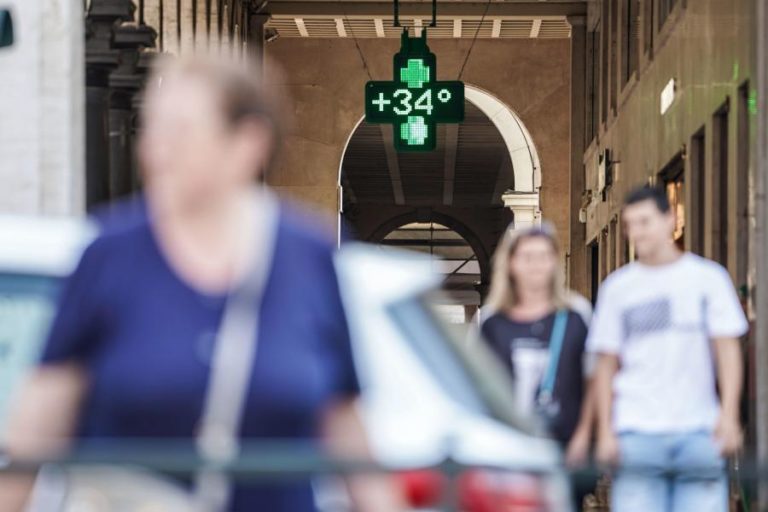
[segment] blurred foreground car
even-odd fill
[[[447,507],[468,512],[569,512],[569,489],[556,443],[538,435],[526,419],[517,417],[510,399],[510,383],[497,363],[479,347],[470,348],[446,329],[429,307],[429,295],[439,287],[441,278],[430,271],[430,262],[419,256],[352,243],[337,254],[337,270],[353,340],[356,363],[363,388],[363,412],[377,462],[392,470],[412,509],[425,510]],[[35,361],[54,311],[55,298],[62,279],[74,268],[81,253],[95,231],[83,221],[0,217],[0,451],[11,391]],[[319,504],[329,511],[343,510],[342,499],[327,490],[319,493]]]
[[[363,388],[364,415],[377,461],[395,471],[412,508],[446,508],[471,512],[558,512],[571,510],[568,485],[557,444],[537,433],[536,424],[516,414],[508,376],[495,359],[481,347],[471,346],[440,320],[430,306],[430,298],[440,287],[442,277],[432,271],[430,260],[422,255],[360,244],[348,244],[337,255],[337,271],[354,345],[356,364]],[[447,460],[457,464],[460,472],[449,481],[443,473],[417,469],[436,466]]]
[[[13,389],[38,356],[44,338],[54,312],[55,300],[62,278],[74,270],[82,251],[93,236],[94,230],[90,224],[72,219],[43,219],[9,216],[0,216],[0,448],[4,441],[5,422]]]

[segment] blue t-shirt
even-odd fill
[[[80,263],[64,287],[59,310],[42,357],[43,364],[76,361],[87,370],[90,386],[80,420],[80,436],[87,439],[128,438],[193,438],[199,425],[216,334],[223,312],[226,297],[201,294],[177,276],[161,252],[146,215],[133,214],[123,222],[115,222],[85,251]],[[347,325],[332,261],[333,243],[308,226],[298,214],[281,205],[272,266],[260,308],[259,340],[241,427],[242,438],[317,440],[321,416],[332,401],[359,394]],[[232,511],[264,510],[294,512],[314,510],[310,483],[293,481],[236,487],[233,498]]]

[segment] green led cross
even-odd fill
[[[410,38],[404,30],[400,50],[393,58],[393,81],[372,81],[365,84],[366,122],[392,124],[394,129],[394,144],[397,151],[430,151],[436,147],[436,123],[460,123],[464,117],[464,84],[458,81],[436,81],[436,58],[426,45],[426,30],[420,38]]]
[[[424,118],[420,116],[409,116],[407,123],[401,124],[400,127],[400,138],[407,141],[409,145],[423,145],[428,136],[428,127],[424,122]]]
[[[429,75],[430,68],[423,65],[423,61],[420,59],[408,59],[408,63],[406,68],[400,68],[400,80],[407,83],[409,88],[422,88],[424,83],[429,81],[430,73]]]

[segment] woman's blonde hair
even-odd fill
[[[560,259],[560,250],[555,228],[551,223],[545,222],[540,226],[524,229],[514,229],[511,225],[506,230],[494,254],[491,285],[486,305],[489,309],[495,312],[504,311],[516,305],[519,300],[515,282],[509,271],[509,262],[519,247],[522,241],[533,238],[543,238],[549,242],[558,260]],[[553,276],[551,287],[551,299],[556,308],[569,308],[571,304],[570,295],[565,286],[565,277],[561,265],[558,264]]]

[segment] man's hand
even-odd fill
[[[590,436],[588,431],[577,430],[574,434],[567,446],[565,457],[566,465],[570,468],[576,468],[585,466],[588,460],[590,445]]]
[[[620,456],[618,440],[612,425],[613,380],[619,369],[619,357],[615,354],[601,354],[596,367],[594,381],[595,394],[597,402],[598,418],[598,436],[596,454],[597,463],[602,466],[613,467],[618,465]]]
[[[733,414],[721,414],[714,432],[715,438],[720,448],[721,456],[728,457],[734,455],[742,446],[743,439],[742,430],[738,420]]]
[[[607,467],[615,467],[619,464],[620,458],[620,452],[618,439],[614,432],[610,432],[599,435],[598,439],[596,453],[596,459],[599,465]]]

